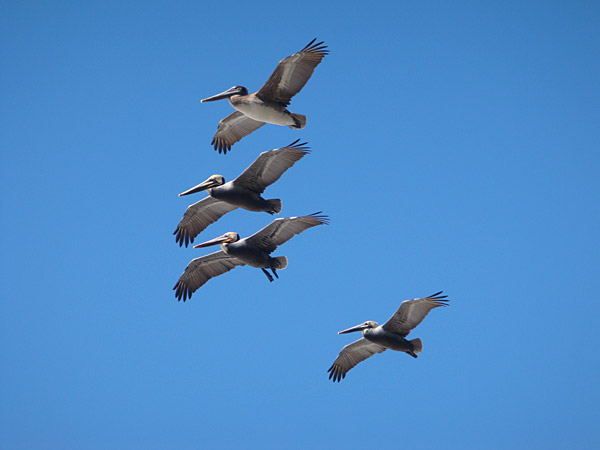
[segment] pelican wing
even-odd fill
[[[385,347],[369,341],[364,338],[360,338],[359,340],[347,345],[343,348],[334,362],[328,370],[330,374],[328,379],[333,379],[334,382],[338,382],[345,377],[347,372],[361,362],[367,359],[377,353],[381,353],[387,349]]]
[[[259,91],[257,92],[257,96],[264,100],[268,100],[277,102],[285,106],[289,105],[291,98],[301,90],[312,75],[315,68],[329,52],[323,42],[316,43],[314,38],[307,46],[300,51],[280,61],[275,70]]]
[[[326,215],[322,215],[318,212],[310,215],[305,216],[275,219],[272,223],[246,239],[249,244],[263,249],[269,253],[273,252],[278,246],[286,242],[295,235],[299,234],[307,229],[315,226],[329,223],[329,219]]]
[[[238,111],[237,110],[220,121],[216,132],[211,143],[219,153],[227,153],[227,151],[231,149],[231,146],[266,123],[257,121],[249,117]]]
[[[245,263],[234,257],[226,254],[222,250],[202,257],[193,259],[188,265],[173,288],[176,298],[185,302],[196,290],[212,278],[223,274],[231,270],[237,266],[244,266]]]
[[[185,243],[186,248],[189,243],[193,243],[196,236],[206,228],[227,213],[236,209],[237,206],[218,200],[208,196],[202,200],[191,205],[186,210],[184,215],[173,234],[176,236],[176,241],[181,246]]]
[[[272,150],[261,153],[257,159],[239,176],[233,182],[234,185],[242,186],[259,193],[263,193],[266,187],[278,180],[284,172],[295,164],[299,160],[311,151],[305,145],[308,143],[298,143],[299,139],[285,147]]]
[[[428,297],[403,301],[401,305],[394,315],[382,326],[384,330],[397,333],[404,337],[408,335],[410,331],[420,324],[430,311],[434,308],[447,305],[446,295],[440,295],[444,291],[441,291]]]

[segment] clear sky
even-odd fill
[[[151,449],[180,448],[389,448],[558,449],[599,447],[599,254],[600,7],[593,1],[430,2],[426,1],[366,2],[3,2],[0,11],[1,256],[0,438],[6,448]],[[177,194],[216,173],[232,180],[263,151],[286,145],[300,137],[313,151],[266,191],[266,197],[283,199],[282,217],[325,211],[332,225],[309,229],[274,252],[289,257],[289,266],[273,284],[257,269],[242,267],[206,283],[186,304],[176,302],[172,287],[189,261],[209,251],[178,247],[172,234],[186,207],[205,195],[177,198]],[[281,59],[299,50],[316,36],[332,50],[289,109],[308,116],[308,125],[300,131],[268,124],[240,142],[224,157],[209,145],[219,120],[232,111],[227,101],[203,104],[199,100],[239,84],[257,91]],[[404,299],[425,296],[441,290],[450,296],[450,307],[435,309],[409,337],[421,337],[425,349],[418,359],[391,350],[358,365],[337,385],[325,373],[342,347],[359,337],[336,332],[367,320],[386,321]],[[202,232],[199,242],[233,230],[246,237],[271,222],[271,215],[237,210]]]

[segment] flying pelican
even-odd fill
[[[287,267],[287,260],[285,256],[273,257],[269,256],[277,247],[308,228],[329,223],[328,217],[319,212],[305,216],[275,219],[272,223],[251,236],[241,240],[236,232],[229,232],[219,237],[194,246],[195,249],[220,244],[222,250],[205,256],[194,259],[190,262],[177,282],[173,289],[178,300],[190,298],[193,293],[210,279],[220,275],[236,267],[248,264],[253,267],[261,268],[271,283],[274,279],[266,269],[270,269],[274,276],[278,278],[276,270],[281,270]]]
[[[315,68],[328,53],[327,47],[321,42],[316,43],[314,39],[300,51],[281,60],[273,73],[259,91],[248,95],[248,88],[241,86],[235,86],[217,95],[201,100],[201,102],[208,102],[228,98],[231,105],[236,111],[223,119],[219,123],[217,131],[211,143],[218,152],[226,153],[237,142],[266,123],[287,126],[293,129],[303,129],[306,123],[306,116],[289,112],[286,108],[289,104],[292,97],[302,89],[312,75]]]
[[[338,382],[345,377],[347,372],[359,363],[376,353],[380,353],[388,349],[405,352],[416,359],[423,348],[420,338],[409,340],[405,339],[412,329],[419,325],[429,312],[434,308],[447,305],[446,295],[440,295],[443,291],[439,292],[424,298],[418,298],[404,301],[396,312],[387,322],[380,326],[376,322],[368,321],[354,327],[338,332],[340,334],[362,331],[363,338],[345,346],[341,351],[332,365],[328,370],[330,379]]]
[[[206,189],[209,196],[200,201],[189,206],[173,234],[176,235],[176,242],[187,247],[200,232],[227,213],[240,207],[252,211],[264,211],[270,214],[279,213],[281,209],[281,199],[275,199],[266,200],[261,195],[267,187],[279,179],[283,173],[303,157],[310,152],[306,142],[298,143],[299,139],[288,146],[264,152],[237,178],[227,183],[222,175],[213,175],[202,183],[178,195],[180,196],[189,195]]]

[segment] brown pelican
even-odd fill
[[[273,257],[269,255],[280,245],[309,228],[319,225],[328,224],[329,220],[327,216],[316,213],[305,216],[275,219],[271,224],[249,237],[242,239],[234,232],[229,232],[219,237],[194,246],[195,249],[220,244],[222,250],[205,256],[194,259],[190,262],[177,282],[173,289],[178,300],[190,298],[193,293],[210,279],[220,275],[236,267],[248,264],[253,267],[261,268],[271,283],[274,279],[266,269],[270,269],[274,276],[278,278],[276,271],[286,268],[288,259],[284,256]]]
[[[345,377],[347,372],[359,363],[376,353],[380,353],[388,349],[405,352],[416,359],[423,348],[420,338],[409,340],[405,339],[411,330],[418,326],[430,311],[434,308],[447,305],[446,295],[441,295],[443,290],[428,297],[403,301],[396,313],[385,323],[379,327],[376,322],[368,321],[351,328],[338,332],[338,335],[362,330],[363,338],[345,346],[329,369],[329,378],[339,382]]]
[[[289,112],[286,108],[289,104],[292,97],[302,89],[312,75],[315,68],[328,53],[327,47],[321,42],[316,43],[314,38],[309,44],[300,51],[281,60],[273,73],[259,91],[249,94],[247,88],[242,86],[235,86],[217,95],[201,100],[201,102],[208,102],[228,98],[231,105],[237,111],[222,119],[219,123],[217,131],[211,143],[219,153],[225,153],[230,150],[232,145],[266,123],[288,126],[293,129],[303,129],[306,123],[306,116]]]
[[[201,231],[227,213],[240,207],[252,211],[264,211],[270,214],[279,213],[281,209],[281,200],[277,199],[266,200],[261,195],[267,187],[279,179],[283,173],[310,152],[305,143],[298,143],[299,139],[288,146],[264,152],[237,178],[227,183],[221,175],[213,175],[202,183],[180,194],[182,196],[205,190],[209,193],[208,197],[188,207],[182,219],[174,232],[176,236],[176,242],[187,247]]]

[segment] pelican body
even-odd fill
[[[224,99],[228,99],[230,104],[236,111],[223,119],[219,123],[217,131],[211,143],[219,153],[225,153],[230,150],[232,145],[262,126],[267,123],[289,127],[293,129],[303,129],[306,124],[306,116],[290,112],[287,108],[293,96],[297,94],[304,86],[312,75],[316,67],[328,53],[327,47],[321,42],[316,43],[314,39],[300,51],[280,61],[275,70],[259,91],[249,94],[247,88],[243,86],[235,86],[221,93],[201,100],[201,102],[210,102]]]
[[[366,328],[362,330],[363,336],[366,340],[383,346],[392,350],[404,352],[417,359],[417,354],[421,349],[419,345],[420,339],[414,339],[410,341],[395,333],[385,331],[382,326],[376,326],[373,328]],[[345,331],[345,333],[349,333],[351,331]],[[344,332],[340,332],[340,334],[344,334]]]
[[[263,211],[272,214],[280,212],[276,200],[266,200],[257,192],[250,189],[243,185],[239,186],[232,181],[227,183],[222,175],[212,175],[209,179],[191,189],[179,194],[180,197],[205,190],[212,198],[252,211],[260,212]]]
[[[201,231],[227,213],[239,207],[251,211],[273,214],[280,212],[282,208],[281,199],[265,199],[261,195],[268,186],[278,180],[285,171],[310,152],[306,142],[302,143],[298,139],[288,146],[264,152],[239,176],[232,181],[226,182],[222,175],[213,175],[205,181],[178,195],[183,196],[203,191],[208,193],[209,197],[189,206],[173,234],[176,234],[176,242],[187,247]]]
[[[278,269],[284,269],[287,265],[287,261],[286,257],[271,257],[269,252],[245,239],[240,239],[238,233],[230,232],[222,236],[198,245],[193,248],[201,248],[219,244],[223,252],[228,255],[234,257],[247,264],[253,267],[262,269],[271,283],[274,280],[266,269],[270,269],[275,277],[278,278],[276,271]]]
[[[266,212],[270,214],[280,213],[281,207],[280,200],[266,200],[257,192],[247,188],[235,186],[232,181],[221,186],[214,187],[207,190],[210,196],[218,200],[224,201],[247,210],[257,212]]]
[[[201,101],[206,102],[228,98],[229,102],[232,107],[246,116],[256,121],[289,127],[293,129],[303,129],[306,123],[306,116],[292,113],[280,103],[272,100],[268,97],[263,98],[256,93],[248,94],[247,88],[242,86],[235,86],[220,94]]]
[[[342,334],[361,331],[363,335],[362,338],[344,347],[332,365],[328,370],[330,379],[338,382],[345,377],[347,372],[359,363],[365,360],[376,353],[381,353],[387,349],[404,352],[415,358],[423,349],[422,341],[418,338],[407,340],[406,337],[412,329],[419,325],[429,312],[434,308],[447,305],[447,297],[440,292],[424,298],[418,298],[404,301],[394,315],[382,326],[373,321],[368,321],[337,333]]]
[[[328,217],[319,213],[305,216],[275,219],[271,224],[249,237],[240,240],[239,233],[229,232],[216,238],[194,246],[194,248],[202,248],[220,244],[220,251],[192,260],[188,265],[174,287],[176,299],[186,301],[200,287],[210,279],[220,275],[238,266],[248,265],[261,269],[271,283],[274,279],[268,270],[278,279],[277,271],[287,267],[287,260],[286,256],[270,257],[271,253],[280,245],[309,228],[328,223]]]

